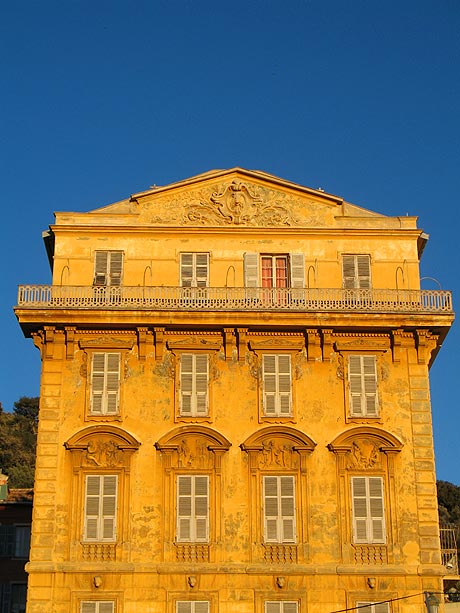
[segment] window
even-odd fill
[[[7,602],[5,611],[8,613],[25,613],[26,609],[27,585],[18,583],[14,583],[9,586],[10,590],[10,603],[8,608],[8,599],[6,599]]]
[[[177,542],[208,542],[209,538],[209,477],[205,475],[179,475],[177,478]]]
[[[363,601],[356,602],[356,607],[359,608],[357,613],[389,613],[389,602],[381,602],[375,603]]]
[[[294,601],[265,601],[264,613],[298,613],[298,602]]]
[[[343,287],[347,289],[369,289],[371,286],[370,271],[370,259],[369,255],[344,255],[342,260],[343,270]]]
[[[15,550],[15,534],[16,528],[12,525],[0,525],[0,557],[13,557]]]
[[[117,487],[119,478],[115,475],[86,475],[85,498],[85,514],[84,537],[84,541],[113,542],[116,538]]]
[[[82,601],[80,604],[80,613],[115,613],[115,606],[113,601]]]
[[[353,521],[353,533],[354,543],[358,544],[363,543],[369,544],[380,543],[385,543],[386,538],[385,531],[383,490],[383,481],[382,477],[352,477],[351,481],[352,487]]]
[[[123,253],[120,251],[95,251],[95,268],[94,285],[101,286],[120,286],[121,282],[123,261]]]
[[[289,287],[296,288],[305,288],[305,277],[304,254],[277,255],[273,254],[266,254],[260,255],[256,253],[246,253],[244,256],[244,265],[245,287],[285,288]]]
[[[180,253],[180,269],[181,287],[208,287],[209,262],[209,253]]]
[[[264,540],[268,543],[294,543],[296,540],[295,527],[295,481],[293,476],[263,476],[263,483],[264,507]]]
[[[18,558],[28,558],[29,556],[30,545],[31,529],[30,525],[25,526],[16,526],[15,535],[15,549],[14,556]]]
[[[207,601],[200,601],[176,601],[176,613],[209,613],[210,609],[210,603]]]
[[[374,355],[350,355],[348,360],[349,364],[348,374],[349,380],[350,404],[350,412],[351,416],[360,417],[378,417],[377,382],[376,359]]]
[[[91,388],[91,414],[96,415],[113,415],[118,414],[119,408],[119,391],[120,369],[120,353],[107,353],[94,353],[92,357]]]
[[[263,373],[263,410],[265,416],[290,416],[292,412],[291,373],[291,355],[279,355],[265,354],[262,361]]]
[[[208,391],[209,369],[209,356],[206,354],[201,354],[183,353],[180,358],[180,416],[206,416],[208,413]]]

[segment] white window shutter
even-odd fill
[[[292,288],[305,288],[305,270],[304,253],[294,253],[290,255],[290,263],[291,285]]]
[[[267,416],[287,416],[291,415],[292,407],[292,388],[291,365],[291,359],[290,355],[284,355],[264,354],[262,361],[263,393],[263,402],[264,414]]]
[[[209,253],[180,253],[180,267],[181,287],[208,287],[209,271]]]
[[[181,355],[180,369],[180,414],[183,416],[204,416],[208,414],[208,397],[209,375],[209,358],[208,354],[188,354],[185,353]]]
[[[196,415],[204,416],[208,414],[208,378],[209,380],[208,368],[209,356],[206,354],[197,354],[194,356],[195,360],[195,405]]]
[[[370,259],[369,255],[344,255],[342,259],[343,273],[343,287],[349,289],[368,289],[371,287],[370,272]]]
[[[94,601],[85,601],[80,603],[80,613],[97,613],[96,607],[97,605],[98,604]]]
[[[244,253],[244,273],[245,287],[249,288],[252,287],[259,287],[259,282],[258,265],[259,257],[257,253]]]
[[[298,613],[298,603],[294,601],[266,601],[264,608],[264,613]]]
[[[348,372],[349,378],[350,400],[351,415],[356,417],[363,416],[369,416],[373,417],[378,416],[377,389],[377,377],[376,360],[375,356],[365,356],[351,355],[348,360],[349,366]]]
[[[209,605],[210,605],[209,601],[176,601],[176,613],[209,613]]]
[[[370,259],[368,255],[356,255],[356,263],[358,282],[359,283],[358,287],[362,289],[368,289],[371,287],[370,278]]]
[[[114,541],[116,533],[117,491],[117,481],[118,479],[116,475],[87,475],[86,480],[85,505],[85,541]]]
[[[121,284],[122,271],[123,261],[123,253],[120,251],[109,252],[109,285],[114,286],[120,286]]]
[[[209,538],[209,477],[205,475],[179,475],[177,483],[178,500],[177,503],[177,538],[178,542],[208,542]]]
[[[355,606],[357,607],[357,613],[389,613],[389,602],[382,602],[374,603],[366,601],[357,601]]]
[[[385,538],[384,504],[383,501],[383,479],[380,477],[352,477],[353,519],[354,543],[385,543]]]
[[[295,526],[295,482],[293,476],[264,476],[263,480],[264,492],[264,540],[267,542],[278,542],[276,543],[289,542],[296,542]]]
[[[96,613],[114,613],[114,603],[112,602],[107,601],[105,602],[100,602],[99,605],[99,611]]]
[[[80,605],[80,613],[114,613],[114,601],[83,601]]]
[[[110,252],[104,251],[95,251],[95,268],[94,285],[103,286],[108,284],[108,253]]]
[[[120,360],[120,353],[94,353],[92,357],[91,396],[91,413],[95,415],[102,414],[117,414],[119,409]]]
[[[209,253],[195,253],[195,271],[196,287],[208,287],[209,269]]]

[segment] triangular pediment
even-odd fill
[[[90,212],[91,215],[129,216],[129,223],[134,225],[200,227],[263,227],[270,228],[283,227],[287,228],[304,227],[335,227],[337,218],[384,217],[378,214],[347,203],[340,197],[294,183],[261,171],[252,171],[239,168],[225,170],[214,170],[164,186],[153,186],[148,190],[133,194],[130,198]]]

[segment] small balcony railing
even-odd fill
[[[458,527],[440,527],[440,535],[441,549],[442,563],[446,570],[446,574],[451,575],[458,575],[459,573],[458,553],[457,544],[457,539]]]
[[[19,288],[17,307],[24,308],[67,309],[160,310],[247,311],[351,312],[398,313],[452,313],[452,296],[450,291],[437,290],[343,289],[324,289],[209,287],[205,288],[126,286],[77,286],[23,285]]]

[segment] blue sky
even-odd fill
[[[98,0],[28,1],[3,3],[0,14],[0,167],[4,249],[1,309],[0,400],[7,411],[20,396],[39,394],[39,356],[31,341],[23,338],[12,311],[19,283],[49,283],[50,273],[40,234],[53,222],[53,211],[84,211],[108,204],[155,184],[162,185],[215,168],[243,167],[262,170],[314,188],[320,187],[351,202],[388,215],[419,215],[419,224],[431,237],[422,259],[422,275],[435,278],[444,289],[453,289],[455,309],[458,304],[459,277],[460,77],[460,5],[457,0],[318,0],[212,1]],[[455,323],[431,372],[432,397],[438,477],[460,485],[458,442],[460,397],[458,352],[459,334]],[[427,279],[423,288],[437,288],[437,284]]]

